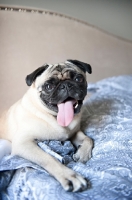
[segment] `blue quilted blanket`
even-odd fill
[[[72,154],[74,153],[75,149],[70,141],[63,142],[57,141],[52,141],[38,142],[38,144],[41,148],[54,156],[70,168],[81,174],[90,181],[90,186],[86,191],[75,193],[69,192],[65,192],[59,183],[43,169],[37,165],[17,156],[5,156],[0,163],[0,199],[5,200],[61,200],[128,200],[132,199],[132,76],[119,76],[105,79],[93,84],[89,84],[88,91],[91,95],[85,102],[84,107],[84,112],[82,122],[82,128],[85,133],[94,140],[94,146],[91,159],[85,164],[72,161]]]

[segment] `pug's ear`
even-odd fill
[[[84,72],[86,73],[87,71],[90,75],[92,73],[92,69],[90,65],[86,63],[76,60],[68,60],[66,61],[70,62],[78,67]]]
[[[38,76],[42,74],[48,67],[50,65],[46,64],[42,66],[37,69],[30,74],[26,76],[26,79],[25,79],[28,86],[31,86],[32,84]]]

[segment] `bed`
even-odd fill
[[[38,145],[45,151],[47,151],[66,165],[82,175],[88,180],[89,186],[86,191],[74,193],[70,192],[65,192],[60,184],[42,168],[37,165],[17,156],[5,156],[0,163],[0,199],[5,200],[25,199],[42,200],[66,200],[64,199],[73,200],[107,200],[105,199],[114,200],[114,199],[125,200],[132,199],[132,86],[132,76],[128,75],[124,76],[120,76],[108,78],[95,83],[90,83],[88,87],[88,97],[85,101],[83,109],[82,128],[86,134],[94,140],[94,146],[91,159],[85,164],[73,161],[72,154],[76,151],[70,141],[61,142],[59,141],[44,141],[42,142],[38,141]]]

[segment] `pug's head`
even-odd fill
[[[36,88],[38,92],[39,98],[43,105],[44,106],[48,108],[48,110],[53,111],[54,115],[57,115],[57,119],[58,123],[62,126],[68,126],[71,122],[73,120],[74,114],[75,114],[79,113],[83,103],[83,101],[87,93],[86,71],[90,74],[92,73],[92,70],[90,65],[86,63],[76,60],[67,60],[66,62],[53,65],[46,64],[41,67],[37,69],[26,77],[26,82],[28,86],[32,85]]]

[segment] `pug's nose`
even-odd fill
[[[73,86],[71,85],[73,84],[69,83],[66,85],[70,88]]]
[[[72,87],[72,84],[70,83],[66,84],[61,84],[61,88],[60,86],[61,89],[70,88]]]
[[[66,88],[65,84],[61,84],[60,89],[65,89]]]

